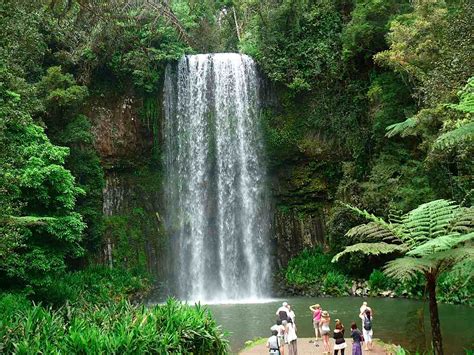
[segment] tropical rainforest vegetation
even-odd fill
[[[295,211],[300,215],[325,212],[327,245],[315,250],[308,250],[291,260],[283,273],[287,283],[307,287],[321,283],[326,293],[338,294],[351,277],[366,278],[379,288],[392,288],[394,279],[410,280],[424,297],[425,282],[432,312],[432,324],[436,326],[436,298],[449,302],[473,302],[473,245],[474,157],[473,1],[456,0],[174,0],[170,1],[88,0],[0,1],[0,195],[0,310],[0,352],[20,352],[26,349],[56,349],[80,353],[87,346],[104,353],[129,351],[226,352],[227,343],[205,309],[185,307],[170,301],[165,306],[146,309],[131,304],[151,286],[143,255],[131,246],[142,242],[148,230],[155,228],[156,216],[135,205],[119,216],[104,216],[102,206],[106,172],[124,172],[139,183],[142,194],[153,190],[146,176],[160,180],[160,149],[159,96],[166,64],[187,53],[237,51],[253,56],[270,83],[278,104],[267,106],[262,114],[270,173],[282,184],[273,198],[278,211]],[[96,102],[131,91],[141,104],[140,117],[148,128],[154,146],[139,156],[122,158],[112,163],[98,153],[91,106]],[[114,270],[93,266],[104,261],[100,256],[105,245],[105,236],[116,241]],[[434,350],[442,354],[441,334],[434,326]]]

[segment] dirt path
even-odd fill
[[[298,338],[297,342],[298,354],[305,355],[316,355],[323,354],[323,350],[321,341],[318,341],[319,347],[316,347],[313,342],[313,339],[309,338]],[[381,355],[394,354],[394,352],[389,350],[386,345],[376,339],[374,341],[374,346],[372,350],[367,352],[363,351],[363,355]],[[256,345],[252,348],[243,350],[238,354],[245,355],[268,354],[268,350],[264,344],[260,345]],[[346,339],[347,346],[345,350],[345,355],[352,355],[352,339]],[[288,348],[289,347],[285,346],[285,354],[288,354]],[[333,351],[329,354],[333,355]]]

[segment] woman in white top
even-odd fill
[[[296,328],[294,324],[291,319],[289,319],[286,326],[287,340],[289,352],[289,355],[297,355],[297,341]]]
[[[320,323],[323,342],[323,347],[324,353],[329,353],[331,352],[329,340],[330,328],[330,317],[328,312],[327,311],[323,311],[321,315],[321,319]]]
[[[364,350],[367,351],[372,349],[372,339],[373,335],[372,322],[373,319],[370,308],[366,308],[364,312],[360,313],[360,315],[359,315],[362,320],[363,328],[362,326],[365,347],[364,345]]]

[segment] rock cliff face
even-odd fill
[[[165,241],[160,212],[161,192],[161,174],[152,158],[153,144],[153,127],[142,118],[143,100],[131,94],[117,95],[111,94],[93,98],[89,104],[88,116],[91,120],[95,147],[100,157],[105,174],[106,185],[103,191],[103,208],[105,227],[102,250],[98,257],[102,263],[112,266],[117,265],[142,268],[160,277],[166,270],[163,254]]]
[[[306,248],[311,248],[319,245],[323,246],[325,244],[324,213],[322,210],[318,212],[302,214],[293,209],[288,211],[281,211],[277,210],[274,215],[274,236],[276,247],[277,264],[279,268],[285,267],[288,263],[289,259],[293,257]]]
[[[132,94],[118,96],[110,95],[93,98],[89,105],[90,109],[88,115],[92,122],[93,127],[92,131],[94,138],[94,145],[101,158],[102,164],[106,170],[110,170],[120,168],[129,168],[135,166],[139,163],[146,157],[150,157],[153,142],[151,130],[147,126],[140,117],[140,111],[143,105],[143,100],[136,97]]]

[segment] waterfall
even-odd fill
[[[166,171],[165,178],[165,221],[172,248],[171,254],[175,295],[184,300],[226,301],[261,298],[268,294],[270,280],[269,260],[270,244],[268,239],[269,221],[269,206],[266,191],[265,166],[263,156],[263,144],[258,120],[259,106],[259,82],[255,63],[249,56],[231,53],[187,55],[175,65],[169,65],[166,69],[164,91],[164,163]]]

